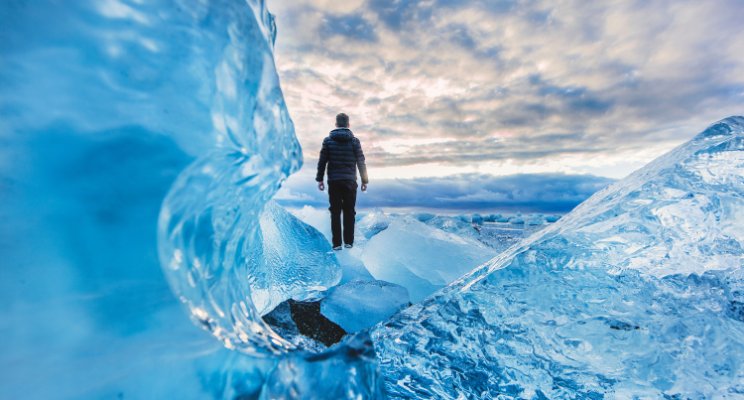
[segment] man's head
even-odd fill
[[[343,113],[339,113],[336,117],[336,127],[340,127],[348,128],[349,126],[349,117],[347,114]]]

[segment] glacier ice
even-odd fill
[[[341,271],[328,243],[320,232],[300,221],[275,203],[263,204],[250,202],[251,196],[260,195],[260,189],[243,182],[244,162],[251,162],[242,154],[218,156],[213,153],[204,160],[199,160],[187,168],[175,182],[163,204],[160,222],[160,252],[163,268],[176,294],[187,304],[193,318],[229,347],[252,353],[285,351],[293,348],[292,343],[273,332],[261,317],[289,298],[304,300],[337,284],[341,278]]]
[[[282,220],[284,230],[303,227],[271,207],[260,211],[282,180],[301,165],[301,152],[279,88],[272,52],[275,23],[261,0],[216,0],[208,2],[111,0],[95,2],[0,2],[0,144],[0,300],[4,305],[0,331],[3,338],[0,354],[0,398],[173,398],[236,397],[260,391],[263,380],[277,360],[270,358],[260,359],[232,352],[189,323],[163,275],[158,257],[157,226],[162,205],[166,238],[190,239],[166,228],[198,228],[201,235],[189,242],[165,243],[166,248],[180,249],[185,271],[212,249],[213,258],[237,256],[237,243],[226,238],[242,229],[247,240],[274,235],[301,249],[303,239],[318,239],[316,231],[285,235],[260,229],[261,218]],[[220,281],[230,274],[241,275],[241,267],[230,268],[232,259],[225,259],[223,274],[210,274],[206,263],[193,272],[207,272],[213,301],[196,313],[221,321],[215,310],[242,315],[254,312],[254,298],[264,308],[277,300],[260,293],[266,282],[255,281],[258,290],[249,293]],[[320,257],[323,276],[305,293],[291,286],[285,294],[302,297],[336,282],[339,274],[333,257]],[[288,258],[267,240],[251,242],[251,256]],[[162,203],[176,179],[194,186],[175,202]],[[247,333],[273,337],[258,318],[245,321]],[[256,353],[283,351],[285,345],[257,338]],[[241,187],[222,188],[199,199],[199,191],[219,181]],[[230,196],[242,196],[243,204],[230,206]],[[209,240],[212,227],[215,239],[223,239],[224,248]],[[238,307],[226,307],[231,295]]]
[[[338,283],[342,274],[321,235],[275,205],[264,207],[289,174],[299,169],[301,162],[301,151],[285,106],[273,62],[274,22],[261,2],[210,4],[221,9],[218,14],[230,11],[230,7],[242,7],[242,14],[236,13],[230,17],[241,17],[226,24],[227,40],[216,60],[214,69],[216,89],[210,102],[210,118],[216,143],[180,173],[163,201],[158,226],[159,257],[169,283],[180,300],[187,306],[194,321],[208,330],[228,347],[252,354],[279,353],[292,349],[292,343],[273,332],[261,317],[283,301],[292,298],[303,299]]]
[[[341,266],[342,273],[342,277],[339,284],[344,284],[354,280],[373,281],[374,279],[360,258],[360,251],[361,247],[358,243],[353,250],[346,249],[343,251],[335,253],[337,260]]]
[[[378,208],[370,212],[366,212],[362,210],[357,210],[355,229],[355,245],[363,243],[368,239],[386,228],[391,216]],[[292,213],[304,222],[314,227],[324,234],[330,243],[332,238],[331,235],[330,214],[327,208],[318,208],[306,205],[299,209],[289,209]]]
[[[332,240],[331,235],[330,215],[328,209],[318,209],[307,205],[300,209],[290,209],[291,212],[298,218],[307,224],[314,227],[319,231],[324,234],[329,242]]]
[[[741,311],[744,295],[744,117],[731,117],[716,123],[690,141],[615,184],[599,192],[555,223],[505,252],[418,305],[406,309],[372,331],[389,396],[405,398],[647,398],[735,398],[744,395],[744,319]]]
[[[556,215],[529,214],[525,217],[521,213],[511,215],[493,214],[482,216],[478,214],[468,215],[433,215],[429,213],[416,214],[418,220],[430,226],[452,233],[477,240],[493,248],[497,253],[502,251],[533,233],[541,229],[545,226],[558,220],[560,217]],[[530,222],[524,224],[525,218]]]
[[[378,208],[368,213],[358,222],[358,229],[363,235],[365,239],[369,239],[386,229],[389,225],[391,221],[390,216],[381,209]]]
[[[387,398],[382,378],[376,366],[375,355],[369,335],[366,333],[350,336],[343,346],[336,346],[321,354],[309,356],[293,354],[283,357],[271,371],[266,378],[259,397],[262,400],[285,399],[358,399],[381,400]]]
[[[475,239],[479,239],[479,234],[478,227],[482,225],[482,220],[479,221],[478,217],[473,218],[465,215],[448,216],[444,215],[433,215],[429,213],[417,215],[417,219],[425,224],[460,236],[469,237]]]
[[[455,219],[420,215],[417,223],[381,214],[360,220],[359,247],[334,259],[320,235],[269,201],[284,178],[300,167],[301,154],[279,87],[273,61],[274,24],[262,1],[215,0],[210,2],[109,0],[98,2],[0,2],[0,83],[0,224],[2,335],[0,398],[171,398],[386,397],[443,398],[736,398],[744,396],[744,322],[742,117],[723,120],[690,142],[587,201],[569,215],[390,320],[324,351],[296,336],[278,336],[260,316],[284,298],[311,298],[327,287],[370,278],[362,262],[366,256],[377,272],[386,270],[386,248],[429,255],[431,249],[392,240],[398,235],[415,235],[435,248],[465,244],[434,270],[412,256],[409,269],[425,277],[432,291],[496,252],[494,246],[468,253],[489,240],[488,231],[516,241],[538,217],[499,215]],[[178,301],[186,302],[193,317],[223,343],[189,324]],[[457,264],[460,255],[473,264]]]
[[[418,302],[438,289],[443,287],[495,255],[494,250],[475,240],[431,227],[413,218],[405,217],[392,220],[386,229],[373,236],[365,245],[362,252],[361,259],[369,272],[377,279],[401,285],[409,291],[412,303]]]
[[[328,318],[339,325],[348,332],[358,332],[370,327],[381,321],[385,320],[396,312],[410,304],[409,294],[406,288],[389,282],[372,280],[355,280],[331,289],[321,302],[321,313]]]
[[[410,292],[411,301],[417,302],[493,256],[542,226],[523,227],[482,221],[478,224],[474,224],[470,215],[460,215],[450,216],[421,214],[414,216],[396,213],[388,213],[379,208],[357,216],[354,248],[337,252],[336,256],[343,272],[342,284],[355,280],[375,281],[380,280],[403,286]],[[304,222],[318,228],[330,242],[330,218],[327,210],[307,206],[290,211]]]
[[[257,311],[262,315],[286,299],[305,300],[318,297],[320,293],[338,284],[342,276],[342,271],[330,245],[319,231],[302,222],[276,203],[268,202],[260,219],[260,231],[262,235],[264,265],[261,273],[265,276],[259,291],[258,279],[252,280],[252,299]]]

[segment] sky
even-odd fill
[[[310,192],[321,141],[327,135],[338,112],[349,113],[353,132],[362,141],[370,176],[370,196],[397,195],[400,185],[424,188],[438,187],[436,194],[455,199],[462,190],[496,200],[510,192],[511,197],[528,204],[537,195],[548,204],[550,200],[530,187],[563,184],[550,193],[577,193],[584,197],[613,179],[619,179],[689,139],[715,121],[728,116],[744,114],[744,4],[739,0],[683,1],[490,1],[275,0],[267,3],[277,23],[276,62],[285,98],[304,152],[305,167],[285,184],[281,197],[320,200],[319,193]],[[420,200],[420,205],[435,205],[436,201]]]

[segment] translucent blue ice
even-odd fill
[[[214,139],[211,150],[201,152],[199,158],[181,172],[163,202],[158,225],[158,242],[161,265],[175,294],[187,307],[194,321],[208,330],[228,347],[252,354],[279,353],[293,348],[292,344],[273,332],[260,317],[288,298],[302,300],[339,282],[342,273],[321,235],[276,205],[263,209],[286,177],[301,166],[301,151],[284,103],[273,61],[274,22],[261,2],[232,2],[228,4],[210,4],[210,12],[232,19],[223,22],[226,43],[212,42],[205,45],[221,48],[219,54],[201,61],[215,64],[209,72],[216,87],[208,103],[211,125],[209,131]],[[216,16],[208,13],[200,17],[210,22]]]
[[[261,360],[225,350],[223,345],[191,324],[179,304],[179,299],[194,307],[203,327],[227,332],[222,339],[244,332],[254,339],[238,339],[233,346],[257,353],[281,352],[290,347],[271,333],[257,315],[284,296],[304,297],[338,281],[338,268],[332,256],[324,255],[318,233],[272,206],[263,207],[284,178],[301,166],[301,152],[281,94],[273,59],[274,22],[261,0],[217,0],[208,2],[169,0],[136,1],[111,0],[103,1],[0,1],[0,303],[4,304],[0,330],[0,398],[233,398],[258,392],[276,359]],[[158,221],[160,215],[164,266],[191,273],[195,290],[209,286],[210,297],[192,297],[178,285],[188,284],[188,276],[167,271],[180,298],[173,295],[158,260]],[[275,261],[287,269],[302,264],[294,284],[278,278],[283,268],[253,271],[248,268]],[[307,265],[297,252],[314,258]],[[172,262],[180,249],[182,264]],[[295,283],[309,282],[304,292]]]
[[[587,201],[571,214],[414,307],[317,355],[302,351],[300,339],[279,337],[260,317],[285,298],[311,298],[340,281],[339,258],[348,265],[345,277],[367,277],[362,260],[378,273],[393,273],[392,261],[433,286],[417,295],[421,299],[492,255],[467,238],[424,224],[437,218],[433,215],[402,227],[404,219],[369,219],[355,253],[335,258],[321,235],[269,201],[278,187],[301,163],[301,153],[281,94],[273,59],[274,22],[261,1],[110,0],[94,2],[0,1],[0,304],[4,305],[0,328],[0,398],[382,398],[383,384],[391,397],[418,398],[737,398],[744,395],[744,276],[742,255],[744,251],[744,119],[732,117],[713,126],[692,141]],[[491,221],[511,226],[508,216],[482,216],[483,228]],[[221,342],[190,324],[179,303],[184,303],[190,316]],[[467,231],[473,219],[460,219],[452,228]],[[415,233],[424,247],[403,241]],[[368,236],[369,254],[361,254]]]
[[[419,305],[411,307],[374,329],[373,336],[389,394],[397,398],[636,398],[735,398],[744,396],[744,162],[744,117],[732,117],[714,124],[692,140],[590,198],[562,219],[497,257]]]
[[[453,216],[449,215],[442,215],[418,214],[416,218],[430,226],[465,237],[474,239],[494,249],[497,253],[502,251],[550,223],[557,221],[560,217],[555,215],[546,217],[541,214],[528,214],[528,223],[524,224],[524,217],[520,214],[510,216],[505,216],[498,214],[483,216],[478,214]],[[511,223],[510,219],[519,221],[521,223]]]
[[[369,239],[388,228],[391,221],[390,216],[380,209],[378,208],[364,216],[358,223],[360,232],[364,235],[364,238]]]
[[[401,286],[384,281],[366,280],[354,280],[331,289],[321,302],[321,313],[332,321],[338,324],[348,332],[356,332],[369,328],[379,322],[388,318],[401,309],[411,304],[407,289]]]
[[[494,256],[496,252],[491,248],[473,239],[448,232],[429,226],[411,217],[394,218],[386,229],[376,234],[365,244],[360,257],[366,268],[375,279],[387,281],[404,287],[408,290],[412,302],[416,303]]]
[[[387,399],[383,382],[378,370],[372,344],[368,334],[364,332],[347,338],[343,345],[334,347],[322,354],[309,356],[295,353],[282,357],[266,377],[259,398],[263,400],[286,399],[341,399],[366,400]]]

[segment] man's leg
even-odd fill
[[[357,183],[352,181],[350,182],[345,182],[343,194],[343,218],[344,228],[343,230],[344,242],[349,245],[353,245],[354,239],[355,211],[355,207],[357,188]]]
[[[328,187],[329,201],[330,205],[329,210],[331,215],[332,242],[334,248],[342,245],[341,233],[341,219],[343,187],[339,187],[339,185],[334,182],[328,182]]]

